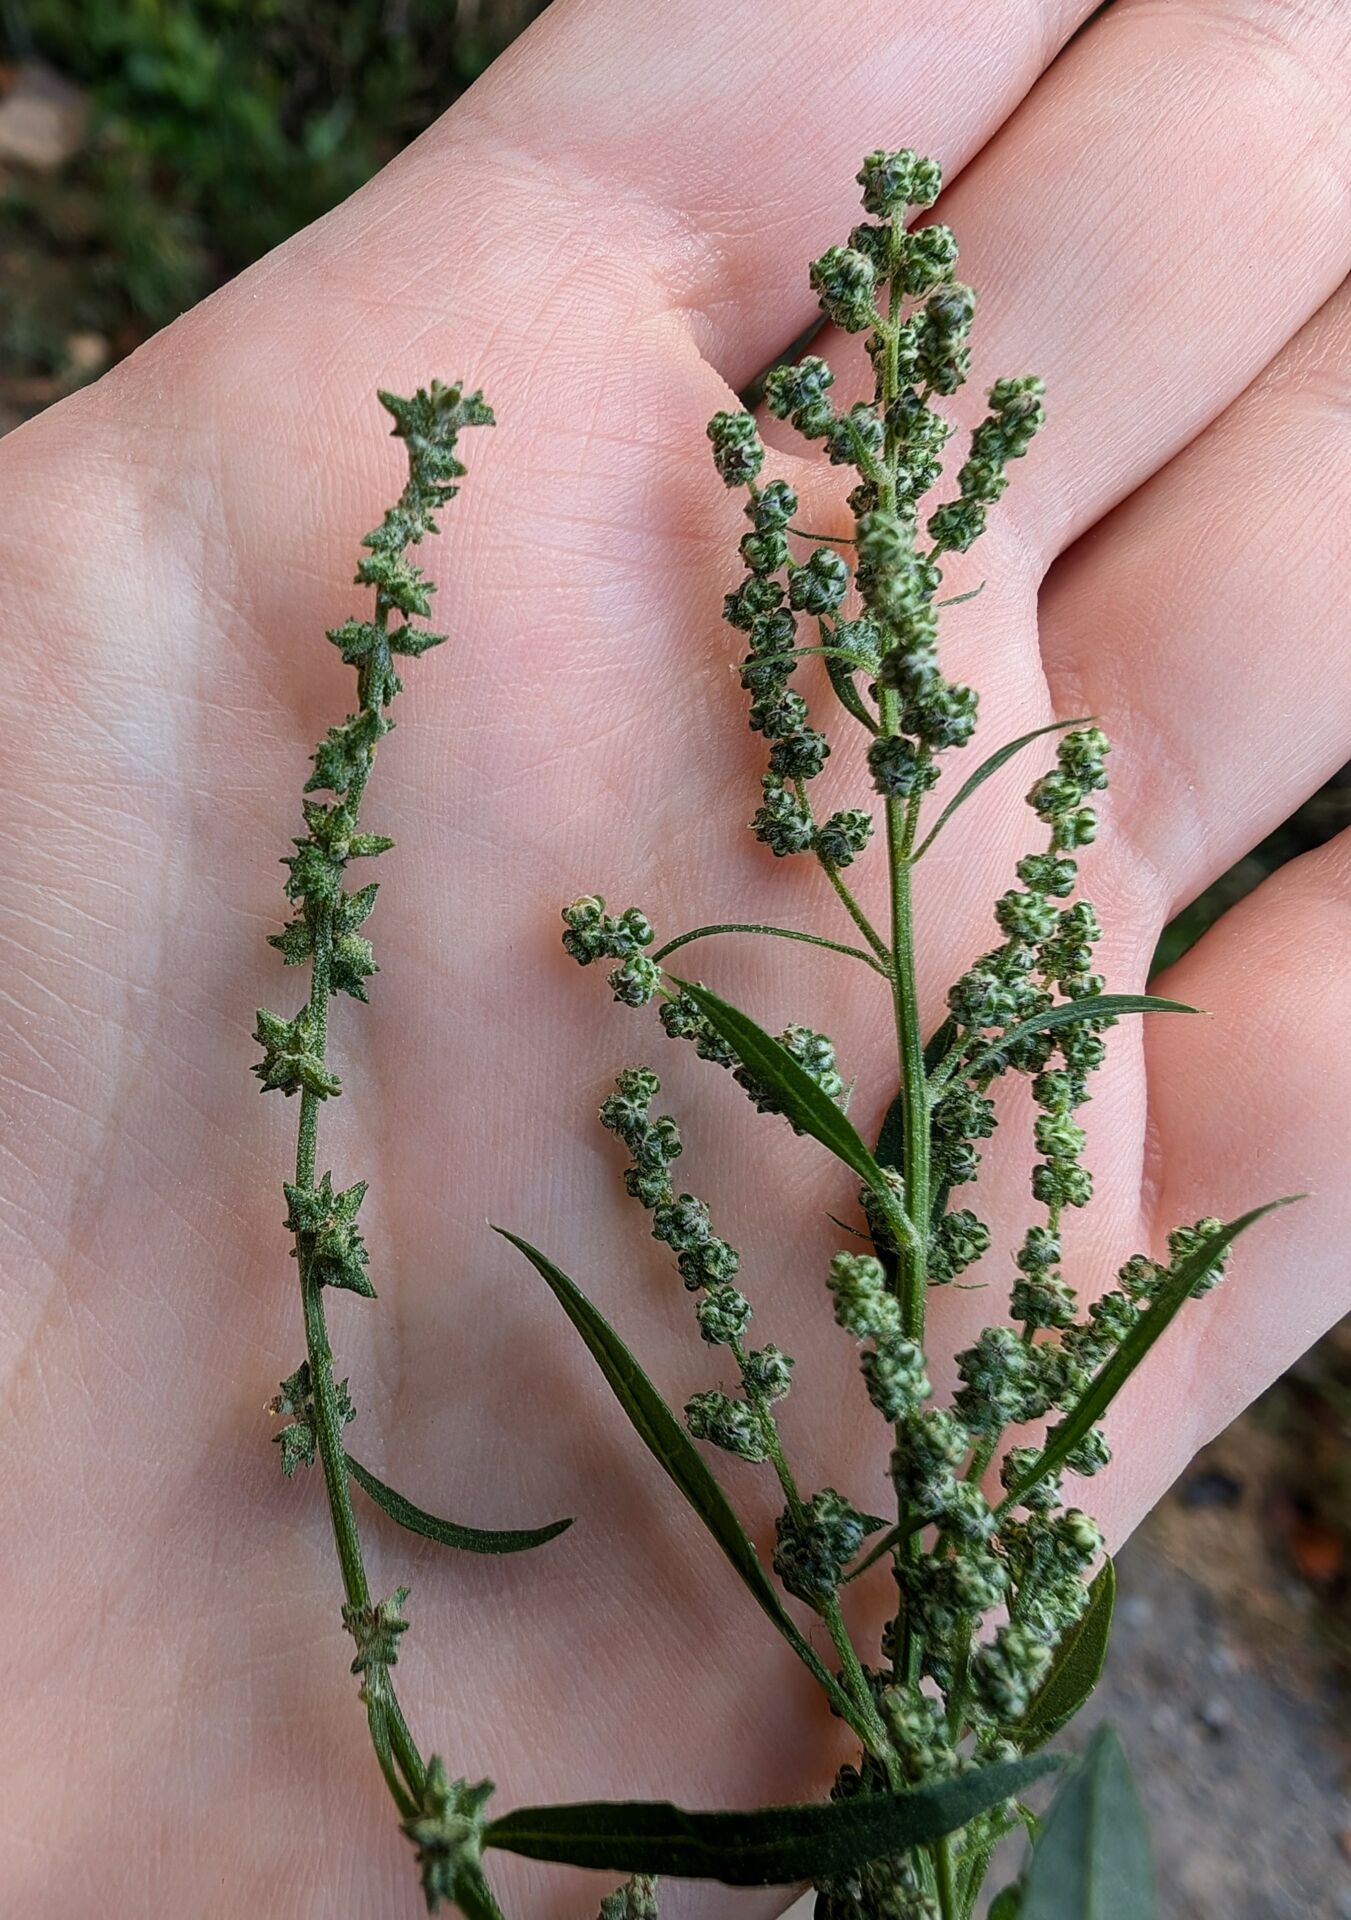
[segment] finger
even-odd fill
[[[1055,712],[1097,714],[1114,740],[1107,863],[1129,862],[1152,909],[1155,930],[1280,823],[1343,764],[1351,747],[1351,685],[1344,667],[1350,637],[1344,587],[1351,560],[1351,453],[1345,430],[1351,394],[1351,287],[1349,283],[1325,306],[1217,423],[1073,548],[1049,575],[1040,598],[1043,655]]]
[[[497,151],[527,148],[546,175],[587,205],[590,243],[648,254],[671,302],[697,321],[702,350],[738,388],[800,332],[816,312],[803,267],[857,219],[854,173],[869,146],[903,144],[938,156],[950,178],[988,140],[1092,7],[1088,0],[1029,0],[1012,8],[995,0],[918,0],[900,12],[886,0],[796,0],[772,11],[694,0],[655,9],[646,0],[555,6],[469,97],[464,118]]]
[[[999,511],[1017,524],[1043,565],[1182,448],[1244,389],[1351,269],[1351,12],[1327,0],[1297,7],[1247,0],[1222,7],[1200,0],[1161,9],[1151,0],[1121,0],[1063,56],[938,205],[962,245],[957,274],[980,290],[973,349],[977,373],[955,411],[978,416],[983,392],[995,376],[1035,370],[1047,380],[1049,420]]]
[[[1119,1427],[1177,1436],[1172,1450],[1153,1454],[1141,1445],[1113,1482],[1113,1496],[1132,1519],[1152,1504],[1186,1460],[1351,1306],[1345,1248],[1351,1228],[1351,1189],[1346,1180],[1348,1137],[1344,1090],[1351,1067],[1351,1031],[1343,1012],[1351,992],[1351,944],[1345,935],[1351,896],[1351,835],[1345,835],[1281,870],[1227,915],[1159,984],[1159,991],[1208,1007],[1212,1018],[1154,1022],[1147,1029],[1151,1114],[1150,1180],[1157,1251],[1170,1227],[1212,1214],[1228,1218],[1283,1194],[1307,1192],[1304,1201],[1263,1221],[1238,1243],[1226,1284],[1182,1314],[1122,1399]]]

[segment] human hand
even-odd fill
[[[455,1770],[496,1777],[502,1804],[602,1794],[741,1804],[820,1792],[821,1727],[810,1689],[624,1425],[550,1299],[483,1222],[517,1227],[578,1276],[677,1404],[711,1378],[680,1287],[620,1188],[616,1151],[591,1120],[614,1067],[653,1060],[686,1128],[688,1177],[747,1248],[761,1324],[811,1379],[783,1423],[806,1483],[839,1476],[865,1502],[884,1461],[821,1290],[845,1187],[814,1144],[748,1118],[740,1095],[575,973],[558,948],[558,904],[596,885],[669,931],[728,917],[828,928],[835,903],[817,871],[774,860],[745,833],[759,770],[718,614],[741,522],[708,461],[706,419],[813,319],[804,266],[854,221],[851,178],[866,147],[907,143],[942,158],[964,274],[980,289],[971,395],[1002,373],[1041,372],[1051,418],[956,589],[990,580],[944,627],[948,670],[980,687],[987,746],[1055,717],[1093,711],[1115,740],[1102,840],[1083,865],[1110,932],[1102,963],[1113,988],[1139,988],[1160,926],[1330,775],[1346,754],[1347,370],[1348,25],[1337,7],[1119,4],[1043,75],[1087,5],[887,5],[796,2],[766,27],[748,8],[559,3],[448,117],[365,191],[162,335],[110,377],[0,444],[7,505],[0,563],[12,666],[6,842],[4,1535],[8,1548],[4,1907],[18,1914],[383,1915],[415,1909],[411,1868],[364,1743],[320,1486],[282,1482],[260,1407],[301,1353],[297,1292],[279,1224],[291,1108],[252,1097],[253,1008],[284,1003],[264,939],[283,908],[275,873],[307,747],[342,710],[347,678],[321,634],[361,601],[342,585],[398,474],[371,391],[460,375],[485,389],[501,425],[468,443],[471,476],[428,556],[453,644],[412,672],[368,811],[396,839],[373,928],[382,965],[369,1011],[337,1010],[335,1049],[347,1095],[326,1118],[321,1165],[373,1183],[365,1211],[384,1311],[342,1300],[331,1311],[339,1374],[351,1373],[364,1456],[423,1504],[482,1525],[579,1518],[537,1557],[470,1561],[367,1524],[380,1589],[414,1587],[400,1682],[412,1721]],[[1088,1294],[1173,1223],[1308,1187],[1314,1198],[1253,1232],[1226,1287],[1179,1322],[1114,1414],[1115,1466],[1090,1501],[1118,1540],[1208,1438],[1345,1305],[1346,848],[1337,843],[1276,876],[1160,984],[1214,1017],[1121,1026],[1086,1121],[1100,1200],[1071,1244],[1069,1271]],[[889,1096],[886,999],[811,949],[703,949],[699,970],[770,1027],[803,1016],[835,1037],[865,1132]],[[919,874],[926,1004],[991,940],[989,906],[1029,842],[1017,767],[955,820]],[[572,1875],[494,1862],[510,1911],[578,1916],[597,1895]],[[1002,1256],[1029,1216],[1023,1163],[980,1187]],[[830,512],[838,475],[784,454],[808,525]],[[775,1898],[679,1888],[673,1915],[772,1912]],[[946,1293],[933,1315],[954,1350],[991,1312],[979,1295]],[[749,1468],[725,1480],[763,1535],[773,1508]]]

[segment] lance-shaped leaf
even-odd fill
[[[1090,716],[1054,722],[1033,730],[999,748],[976,768],[945,807],[924,840],[912,856],[912,861],[918,861],[929,849],[945,824],[974,792],[1027,745],[1046,735],[1087,724]]]
[[[883,1167],[901,1168],[904,1155],[904,1106],[899,1092],[890,1105],[884,1118],[878,1139],[876,1158]],[[951,1049],[958,1037],[955,1023],[950,1018],[941,1024],[925,1046],[923,1055],[926,1077],[932,1073]]]
[[[1186,1004],[1150,995],[1103,994],[1057,1004],[1019,1023],[994,1039],[978,1054],[960,1069],[963,1076],[972,1076],[997,1061],[1003,1053],[1027,1036],[1088,1020],[1105,1019],[1132,1013],[1165,1012],[1195,1014],[1200,1010]]]
[[[824,650],[826,669],[830,684],[842,706],[870,733],[875,735],[879,730],[878,720],[866,707],[855,683],[854,674],[856,670],[840,657],[838,653],[828,648]]]
[[[574,1523],[568,1518],[533,1529],[483,1529],[464,1526],[431,1514],[412,1503],[383,1482],[347,1453],[346,1460],[349,1474],[375,1504],[400,1526],[413,1533],[449,1547],[481,1554],[502,1555],[525,1551],[544,1544],[567,1530]]]
[[[906,1791],[865,1795],[828,1803],[722,1812],[691,1812],[665,1802],[591,1802],[516,1810],[488,1824],[484,1844],[531,1857],[589,1868],[714,1880],[737,1886],[784,1885],[856,1869],[873,1859],[927,1844],[966,1825],[975,1816],[1015,1794],[1060,1762],[1047,1755],[977,1770],[943,1782]]]
[[[1109,1643],[1116,1593],[1114,1565],[1108,1557],[1090,1587],[1088,1604],[1082,1615],[1068,1627],[1056,1645],[1050,1667],[1021,1720],[1010,1731],[1010,1737],[1025,1751],[1032,1751],[1047,1742],[1077,1714],[1099,1682]]]
[[[540,1251],[504,1228],[493,1229],[519,1250],[544,1279],[581,1336],[641,1440],[686,1499],[769,1619],[822,1685],[841,1714],[859,1733],[857,1712],[791,1618],[724,1493],[687,1432],[618,1335],[577,1285]]]
[[[1151,1920],[1154,1913],[1153,1880],[1147,1832],[1124,1752],[1113,1730],[1104,1726],[1095,1734],[1082,1759],[1063,1784],[1038,1835],[1017,1908],[1018,1920]]]
[[[731,1045],[752,1075],[771,1089],[784,1113],[800,1131],[811,1135],[863,1180],[881,1199],[890,1219],[898,1213],[897,1195],[880,1164],[846,1116],[790,1053],[750,1018],[704,986],[676,981],[718,1032]]]
[[[1175,1265],[1161,1291],[1089,1384],[1088,1388],[1064,1419],[1049,1431],[1044,1449],[1008,1493],[1000,1509],[1001,1513],[1021,1501],[1027,1491],[1048,1475],[1056,1473],[1102,1415],[1200,1283],[1205,1280],[1223,1252],[1238,1235],[1268,1213],[1303,1196],[1287,1196],[1254,1209],[1204,1236],[1191,1253]]]

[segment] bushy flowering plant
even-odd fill
[[[457,1548],[498,1553],[541,1544],[567,1523],[511,1535],[470,1530],[417,1510],[345,1452],[353,1401],[334,1377],[322,1302],[326,1286],[373,1295],[357,1216],[366,1188],[315,1178],[318,1114],[342,1089],[326,1058],[332,997],[362,999],[375,962],[364,932],[376,887],[345,888],[347,863],[389,849],[357,819],[399,682],[393,662],[428,650],[429,583],[409,558],[464,473],[453,451],[460,430],[492,420],[480,397],[437,385],[408,401],[382,396],[410,453],[409,486],[366,543],[357,578],[375,591],[374,615],[329,634],[357,673],[358,708],[316,748],[303,834],[286,862],[293,916],[273,941],[287,964],[310,967],[310,995],[294,1018],[259,1014],[262,1087],[301,1097],[296,1177],[283,1188],[301,1283],[307,1355],[276,1399],[283,1471],[322,1463],[345,1590],[344,1614],[376,1755],[417,1857],[429,1909],[450,1901],[474,1920],[501,1914],[482,1865],[490,1847],[631,1875],[602,1905],[602,1920],[656,1920],[658,1875],[815,1887],[817,1920],[970,1920],[999,1840],[1025,1822],[1035,1837],[1027,1870],[994,1904],[999,1920],[1080,1920],[1087,1910],[1138,1920],[1149,1908],[1147,1849],[1119,1747],[1098,1737],[1041,1824],[1022,1803],[1023,1787],[1057,1764],[1040,1751],[1092,1692],[1108,1640],[1114,1581],[1097,1525],[1063,1496],[1062,1475],[1090,1478],[1110,1460],[1100,1421],[1115,1395],[1186,1302],[1217,1284],[1242,1220],[1179,1225],[1163,1261],[1136,1252],[1085,1310],[1063,1260],[1062,1220],[1093,1198],[1078,1115],[1121,1016],[1182,1008],[1144,995],[1111,993],[1093,961],[1102,928],[1079,888],[1078,855],[1095,840],[1110,741],[1092,718],[1065,720],[1001,745],[958,782],[947,756],[968,750],[978,728],[978,692],[945,674],[938,639],[945,559],[976,543],[1045,417],[1039,378],[998,378],[945,497],[936,501],[952,427],[942,406],[967,380],[976,294],[956,278],[957,242],[944,224],[910,225],[939,195],[937,164],[908,151],[869,154],[859,174],[866,220],[810,267],[825,318],[866,344],[872,390],[842,398],[829,362],[812,353],[765,376],[763,403],[843,471],[851,533],[836,538],[802,532],[793,487],[772,477],[755,415],[720,411],[707,427],[717,474],[744,497],[743,574],[725,595],[751,727],[768,749],[752,831],[772,856],[815,861],[862,944],[764,924],[701,927],[660,943],[648,913],[589,895],[564,907],[564,949],[581,967],[604,965],[616,1001],[656,1009],[665,1034],[732,1075],[754,1109],[821,1143],[854,1181],[860,1213],[821,1278],[828,1311],[859,1356],[858,1418],[878,1420],[876,1498],[861,1506],[834,1487],[802,1485],[781,1436],[776,1408],[799,1384],[793,1357],[760,1333],[736,1246],[676,1175],[685,1140],[648,1065],[621,1071],[599,1117],[625,1154],[624,1185],[669,1251],[719,1375],[676,1415],[584,1292],[541,1252],[507,1233],[552,1289],[647,1446],[858,1742],[825,1804],[714,1814],[626,1801],[534,1808],[488,1818],[489,1782],[471,1786],[417,1748],[393,1690],[407,1589],[374,1603],[366,1581],[349,1482],[406,1527]],[[670,962],[695,939],[730,933],[808,941],[869,970],[895,1024],[878,1107],[895,1091],[878,1141],[868,1145],[848,1117],[849,1090],[830,1037],[796,1022],[775,1036]],[[920,1026],[912,892],[914,871],[959,806],[1017,754],[1055,738],[1054,763],[1026,794],[1040,834],[993,908],[992,944],[953,983],[937,1030]],[[963,1198],[998,1130],[998,1084],[1017,1075],[1031,1088],[1035,1153],[1027,1227],[1016,1245],[995,1249],[991,1228]],[[960,1384],[949,1406],[936,1405],[925,1329],[929,1294],[999,1254],[1011,1279],[1008,1307],[956,1358]],[[768,1568],[707,1464],[708,1448],[764,1467],[782,1499]],[[826,812],[812,797],[834,741],[800,688],[812,671],[857,748],[858,802]],[[858,1646],[840,1605],[843,1587],[863,1577],[890,1581],[895,1604],[877,1646]],[[867,857],[886,864],[889,917],[876,927],[845,876]]]

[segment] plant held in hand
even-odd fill
[[[1061,1475],[1092,1476],[1109,1463],[1100,1417],[1183,1304],[1220,1281],[1231,1240],[1260,1213],[1178,1227],[1162,1260],[1135,1253],[1085,1311],[1062,1259],[1062,1220],[1093,1197],[1078,1114],[1123,1014],[1189,1010],[1145,995],[1111,993],[1093,964],[1099,917],[1077,892],[1079,855],[1099,831],[1094,797],[1107,786],[1108,737],[1090,720],[1065,720],[998,747],[946,798],[947,756],[968,749],[978,727],[978,693],[944,674],[938,643],[944,559],[974,545],[1044,419],[1042,382],[1030,376],[996,380],[946,500],[932,504],[952,428],[941,405],[966,382],[976,294],[955,278],[957,243],[945,225],[906,226],[940,191],[937,165],[910,152],[872,153],[859,174],[867,220],[810,267],[825,317],[864,340],[874,376],[868,396],[837,403],[831,365],[813,354],[767,374],[763,401],[848,476],[849,538],[802,533],[793,488],[762,476],[767,455],[750,412],[719,412],[707,428],[720,478],[745,496],[744,575],[725,597],[753,729],[769,746],[753,833],[775,857],[816,861],[863,944],[765,925],[704,926],[661,944],[642,909],[611,913],[598,893],[564,908],[564,948],[582,967],[605,962],[616,1001],[657,1008],[665,1033],[734,1076],[753,1106],[817,1140],[855,1176],[866,1231],[821,1276],[840,1332],[859,1348],[860,1400],[879,1419],[878,1480],[889,1483],[894,1512],[884,1519],[833,1488],[801,1485],[780,1437],[775,1408],[799,1383],[791,1356],[753,1338],[739,1251],[675,1173],[685,1143],[647,1065],[622,1071],[599,1116],[626,1153],[625,1185],[673,1256],[705,1343],[726,1355],[728,1378],[691,1398],[680,1423],[596,1308],[546,1257],[512,1235],[576,1324],[640,1435],[704,1520],[765,1613],[815,1676],[860,1743],[825,1808],[798,1811],[795,1845],[768,1844],[761,1879],[812,1879],[818,1920],[968,1920],[998,1841],[1025,1817],[1012,1776],[1081,1706],[1102,1667],[1114,1587],[1097,1525],[1062,1497]],[[845,1086],[830,1038],[801,1023],[772,1036],[712,991],[669,970],[674,953],[697,938],[736,932],[813,941],[871,969],[894,1022],[893,1101],[875,1148],[863,1141],[844,1111]],[[1055,762],[1026,795],[1042,834],[993,908],[994,940],[951,987],[941,1027],[923,1032],[916,986],[913,872],[957,808],[1016,754],[1057,733]],[[961,1198],[997,1129],[997,1084],[1019,1074],[1035,1102],[1034,1214],[1015,1248],[1009,1313],[956,1358],[961,1382],[951,1407],[933,1404],[926,1302],[993,1252],[991,1228]],[[550,1810],[527,1852],[638,1872],[749,1879],[753,1815],[743,1815],[740,1847],[687,1846],[680,1822],[714,1818],[622,1807]],[[1095,1846],[1138,1825],[1118,1749],[1097,1745],[1089,1789],[1072,1775],[1025,1881],[1001,1895],[1000,1915],[1079,1916],[1053,1889],[1093,1881]],[[698,1449],[728,1451],[776,1476],[782,1501],[771,1580]],[[859,803],[824,814],[811,793],[834,747],[794,682],[806,657],[820,657],[840,716],[859,746]],[[857,1648],[841,1611],[841,1587],[868,1574],[893,1580],[896,1606],[878,1648]],[[869,852],[886,865],[890,913],[875,926],[845,876]],[[1150,1910],[1144,1847],[1133,1843],[1113,1912],[1138,1916]],[[784,1603],[785,1594],[818,1620],[834,1654],[823,1655]],[[872,1842],[844,1859],[838,1836],[872,1814]],[[646,1881],[613,1898],[622,1914],[653,1912]],[[899,1817],[928,1798],[943,1811],[928,1829]],[[1103,1820],[1104,1795],[1116,1795],[1120,1817]]]
[[[815,354],[767,374],[764,403],[850,476],[848,539],[803,533],[793,488],[773,478],[751,413],[719,412],[707,429],[719,476],[745,495],[744,576],[725,597],[753,729],[769,746],[753,832],[774,857],[815,860],[853,925],[851,942],[764,924],[701,926],[658,945],[647,913],[586,896],[563,909],[565,950],[584,967],[604,961],[618,1002],[657,1008],[665,1034],[732,1075],[754,1108],[822,1144],[856,1183],[862,1221],[821,1276],[835,1323],[859,1353],[859,1419],[878,1419],[879,1515],[834,1487],[802,1485],[781,1436],[776,1408],[801,1383],[792,1356],[755,1334],[738,1249],[673,1173],[685,1142],[649,1066],[621,1071],[599,1117],[626,1154],[625,1185],[673,1256],[706,1347],[724,1352],[726,1373],[675,1413],[586,1294],[544,1254],[509,1232],[580,1334],[633,1427],[858,1743],[824,1804],[697,1813],[662,1802],[594,1802],[523,1808],[489,1819],[490,1782],[471,1784],[415,1745],[393,1687],[408,1589],[371,1599],[350,1483],[407,1530],[468,1551],[516,1552],[562,1531],[488,1532],[437,1519],[385,1485],[345,1451],[354,1404],[333,1373],[324,1288],[374,1295],[358,1219],[366,1185],[317,1176],[318,1114],[342,1089],[327,1052],[330,1001],[365,998],[375,962],[364,931],[377,888],[346,888],[347,863],[385,853],[391,841],[360,826],[360,810],[399,681],[394,664],[441,641],[413,623],[428,616],[431,585],[409,558],[464,472],[453,451],[462,428],[492,422],[480,396],[437,384],[407,400],[381,394],[409,454],[409,482],[358,563],[375,610],[329,633],[357,674],[357,709],[315,749],[302,835],[285,863],[294,915],[271,943],[310,974],[310,996],[294,1017],[258,1014],[262,1088],[300,1096],[296,1168],[284,1192],[300,1282],[306,1356],[275,1399],[283,1473],[321,1463],[371,1742],[418,1862],[428,1909],[450,1902],[473,1920],[502,1920],[482,1864],[488,1848],[630,1876],[602,1905],[601,1920],[656,1920],[659,1875],[755,1886],[812,1884],[818,1920],[970,1920],[998,1841],[1024,1821],[1036,1839],[1027,1873],[995,1901],[998,1920],[1080,1920],[1088,1902],[1113,1920],[1142,1920],[1151,1911],[1147,1847],[1120,1747],[1102,1733],[1039,1824],[1019,1796],[1059,1762],[1040,1751],[1093,1691],[1106,1648],[1115,1587],[1096,1524],[1062,1497],[1061,1475],[1092,1476],[1109,1462],[1100,1418],[1182,1306],[1220,1281],[1231,1241],[1262,1212],[1178,1227],[1163,1260],[1136,1253],[1085,1311],[1063,1261],[1062,1221],[1093,1198],[1078,1114],[1120,1016],[1187,1009],[1146,995],[1111,993],[1093,964],[1099,919],[1077,890],[1079,853],[1094,841],[1110,743],[1091,719],[1061,721],[997,747],[946,797],[944,756],[967,748],[977,730],[978,694],[943,673],[938,628],[944,556],[971,548],[1044,419],[1038,379],[998,379],[945,502],[932,505],[951,428],[940,405],[966,381],[975,293],[955,279],[956,241],[944,225],[906,226],[939,195],[938,166],[912,153],[872,153],[859,174],[867,220],[810,268],[827,319],[864,338],[874,375],[870,396],[837,405],[832,368]],[[730,932],[808,941],[871,971],[896,1034],[878,1092],[891,1103],[875,1146],[851,1122],[834,1044],[805,1023],[777,1035],[668,963],[684,945]],[[994,906],[995,938],[949,989],[946,1018],[927,1036],[919,1021],[913,872],[964,800],[1038,739],[1059,734],[1054,763],[1026,796],[1043,835]],[[961,1384],[950,1407],[934,1405],[926,1305],[994,1251],[992,1229],[960,1199],[996,1132],[999,1082],[1025,1078],[1035,1107],[1032,1217],[1015,1248],[1009,1312],[956,1357]],[[859,803],[824,813],[812,793],[833,747],[794,682],[805,659],[816,659],[858,750]],[[707,1462],[708,1447],[763,1467],[782,1502],[767,1568]],[[896,1601],[878,1646],[857,1645],[840,1601],[847,1583],[890,1578]],[[866,856],[885,862],[889,915],[875,926],[845,877]]]

